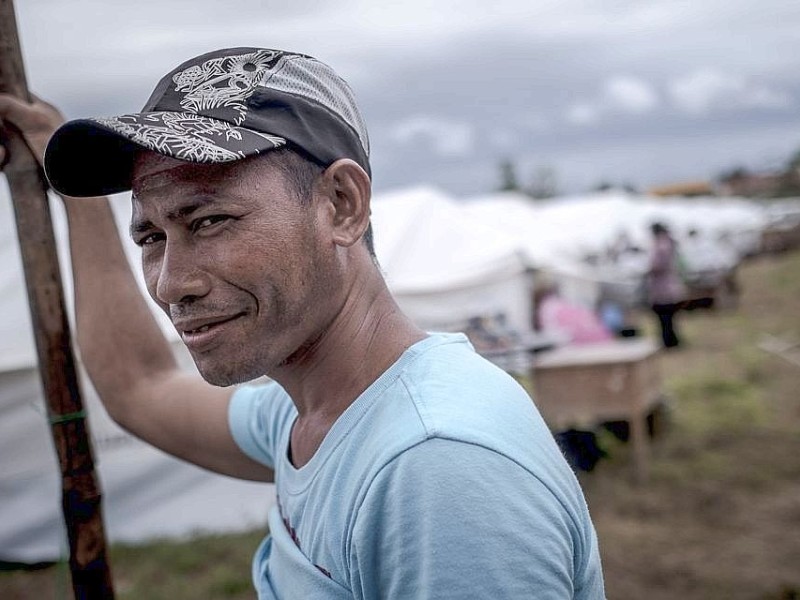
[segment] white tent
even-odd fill
[[[560,292],[565,298],[591,307],[599,296],[602,279],[594,269],[583,261],[584,256],[592,253],[604,243],[608,231],[616,233],[619,226],[616,216],[624,211],[626,199],[618,197],[610,197],[599,203],[587,208],[559,202],[533,202],[530,198],[512,193],[500,193],[468,199],[464,204],[464,210],[477,219],[506,231],[522,251],[529,267],[546,272],[559,286]]]
[[[404,311],[422,327],[435,328],[459,323],[471,317],[503,315],[509,327],[518,331],[528,331],[531,326],[531,301],[530,278],[516,240],[502,231],[468,215],[460,204],[440,191],[427,187],[417,187],[377,196],[372,203],[372,219],[375,235],[376,253],[390,288]]]
[[[610,249],[623,237],[633,245],[646,250],[651,244],[650,225],[656,221],[666,224],[680,243],[693,228],[706,239],[720,246],[724,243],[732,245],[734,260],[757,251],[761,233],[767,222],[763,206],[740,198],[659,198],[613,193],[571,196],[536,202],[517,194],[502,193],[468,199],[464,206],[471,215],[517,236],[531,267],[548,271],[559,282],[563,296],[593,306],[603,285],[614,285],[635,288],[647,268],[646,253],[632,254],[612,264],[604,260]],[[719,255],[732,255],[720,248]]]

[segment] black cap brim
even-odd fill
[[[78,197],[100,196],[131,190],[133,164],[137,153],[147,150],[188,162],[211,163],[231,162],[281,147],[287,143],[281,136],[267,134],[236,126],[224,121],[189,113],[165,112],[149,112],[102,119],[85,119],[70,121],[57,130],[48,144],[44,159],[45,171],[52,187],[61,194]]]

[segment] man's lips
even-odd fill
[[[195,348],[200,348],[206,346],[216,338],[217,334],[221,332],[225,329],[225,325],[234,321],[243,316],[246,313],[236,313],[238,314],[227,316],[220,316],[175,320],[173,324],[180,334],[183,340],[186,345]]]
[[[234,315],[217,315],[210,317],[197,317],[177,319],[172,319],[172,323],[177,330],[182,333],[194,333],[202,329],[206,329],[241,317],[243,313],[237,313]]]

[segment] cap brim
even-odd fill
[[[142,150],[148,150],[181,160],[199,163],[218,163],[234,161],[281,147],[287,143],[285,138],[235,126],[225,121],[182,112],[148,112],[108,118],[85,119],[68,122],[58,129],[50,140],[44,157],[45,171],[52,187],[64,195],[81,197],[106,195],[130,190],[133,164],[136,154]]]

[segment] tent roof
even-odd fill
[[[675,198],[669,199],[614,193],[603,193],[565,197],[535,202],[517,194],[499,193],[469,199],[464,206],[469,213],[487,223],[491,223],[519,237],[519,242],[533,266],[566,268],[588,254],[601,253],[622,233],[642,248],[650,243],[649,225],[657,221],[665,222],[677,237],[683,237],[691,228],[715,239],[727,233],[732,239],[741,234],[758,232],[767,224],[767,218],[763,207],[753,202],[737,198]]]
[[[515,240],[499,230],[468,215],[456,201],[442,192],[430,187],[415,187],[377,196],[372,203],[372,222],[375,233],[376,253],[389,285],[395,294],[417,293],[472,286],[485,282],[490,282],[526,270]]]

